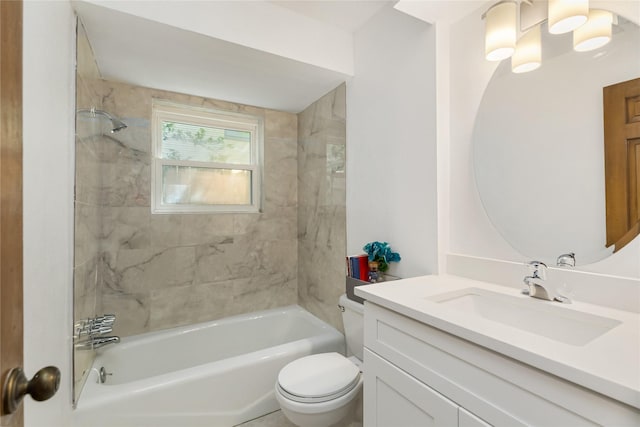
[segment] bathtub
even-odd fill
[[[344,354],[344,337],[338,331],[298,306],[290,306],[210,322],[125,338],[119,343],[99,350],[74,412],[74,427],[160,427],[233,426],[279,409],[274,392],[274,386],[279,370],[291,361],[309,354],[336,351]],[[98,372],[102,366],[109,374],[103,384],[98,382]]]

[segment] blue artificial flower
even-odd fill
[[[368,255],[368,260],[378,262],[379,266],[379,270],[385,272],[388,268],[388,262],[397,262],[401,260],[399,253],[392,252],[390,247],[387,242],[381,242],[375,241],[365,245],[363,249]]]

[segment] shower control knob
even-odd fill
[[[8,374],[4,384],[2,414],[11,414],[17,409],[24,396],[28,393],[35,401],[42,401],[47,400],[53,396],[57,391],[59,387],[61,374],[59,369],[53,366],[49,366],[39,370],[31,380],[27,380],[26,376],[21,368],[14,368]]]

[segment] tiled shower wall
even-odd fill
[[[103,279],[98,291],[99,311],[117,314],[116,333],[124,336],[296,303],[298,253],[297,222],[297,116],[293,114],[107,81],[103,81],[99,88],[104,109],[121,118],[130,127],[109,137],[104,146],[103,170]],[[150,214],[151,102],[155,98],[182,104],[262,116],[265,126],[264,151],[264,204],[262,213],[212,214]]]
[[[346,210],[345,152],[346,142],[346,89],[344,83],[298,114],[298,169],[300,173],[298,177],[298,289],[299,303],[309,311],[342,331],[341,313],[337,308],[338,298],[345,290]]]

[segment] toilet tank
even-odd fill
[[[344,307],[344,311],[342,312],[342,316],[345,333],[347,352],[347,356],[354,356],[363,361],[364,335],[364,305],[348,299],[344,293],[339,299],[339,303],[340,307]]]

